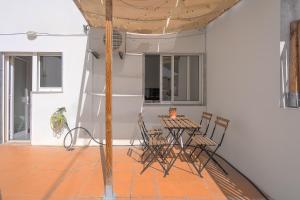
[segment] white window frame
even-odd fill
[[[64,83],[63,74],[63,54],[61,53],[38,53],[37,56],[37,64],[38,68],[37,73],[37,78],[38,92],[63,92],[63,81]],[[41,56],[60,56],[61,58],[61,69],[62,83],[61,87],[41,87],[40,82],[41,79],[40,74],[41,67],[40,58]]]
[[[203,105],[204,101],[204,55],[203,53],[197,54],[186,54],[182,53],[170,54],[165,53],[159,54],[154,54],[148,53],[143,56],[150,55],[159,55],[160,57],[160,98],[159,102],[145,102],[145,104],[149,104],[149,105],[153,104],[170,105]],[[174,57],[176,56],[187,56],[187,101],[175,101],[174,98]],[[199,84],[199,100],[197,101],[190,101],[190,56],[198,56],[199,62]],[[166,56],[170,56],[171,58],[171,101],[165,101],[164,102],[162,93],[163,87],[163,57]],[[143,90],[145,90],[145,83],[144,81]],[[144,74],[144,80],[145,82],[145,78],[146,74]],[[145,68],[145,64],[144,62],[144,66]]]

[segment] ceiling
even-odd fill
[[[113,0],[113,28],[121,31],[148,34],[161,34],[173,32],[179,32],[187,30],[205,27],[210,22],[238,3],[241,0]],[[73,0],[91,27],[105,27],[105,0]]]

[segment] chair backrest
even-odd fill
[[[141,134],[144,142],[147,143],[149,140],[149,138],[147,134],[147,130],[144,122],[143,117],[141,113],[139,113],[138,118],[138,125],[140,129]]]
[[[159,115],[160,118],[169,118],[171,116],[169,115]],[[177,115],[175,116],[177,117],[185,117],[185,115],[179,114]]]
[[[214,140],[218,145],[219,146],[221,146],[227,129],[229,125],[230,120],[223,118],[219,116],[216,117],[216,118],[214,127],[212,133],[210,137],[210,139]],[[220,127],[222,129],[220,137],[222,138],[218,141],[216,141],[216,131],[217,127]]]
[[[200,123],[201,127],[201,128],[203,131],[204,136],[206,135],[209,128],[210,122],[212,118],[212,113],[204,112],[203,111]]]

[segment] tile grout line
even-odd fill
[[[161,198],[160,189],[158,181],[158,176],[157,178],[158,174],[156,171],[154,172],[155,174],[153,182],[155,186],[154,189],[155,187],[156,194],[155,195],[158,200]]]
[[[130,200],[132,199],[133,188],[135,181],[135,174],[134,176],[135,172],[134,165],[132,161],[131,166],[131,174],[132,172],[131,177],[131,181],[130,192],[129,196]]]

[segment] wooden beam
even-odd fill
[[[88,23],[88,25],[93,27],[94,25],[92,21],[92,19],[91,21],[87,14],[85,10],[84,12],[84,8],[83,10],[82,5],[80,1],[81,0],[73,0],[76,5],[85,19]]]
[[[299,22],[297,21],[295,21],[290,24],[290,57],[289,76],[289,93],[295,95],[298,93],[298,81],[299,63],[299,55],[298,50],[299,52],[298,43],[298,26]]]
[[[106,103],[106,136],[106,186],[112,186],[112,156],[113,158],[112,151],[112,0],[106,0],[106,20],[105,24],[106,36],[105,45],[106,53],[105,51],[106,71],[106,97],[105,95]]]
[[[299,100],[298,100],[300,92],[300,40],[300,20],[295,21],[291,22],[290,27],[290,39],[289,68],[289,83],[288,102],[288,106],[291,107],[299,107]]]

